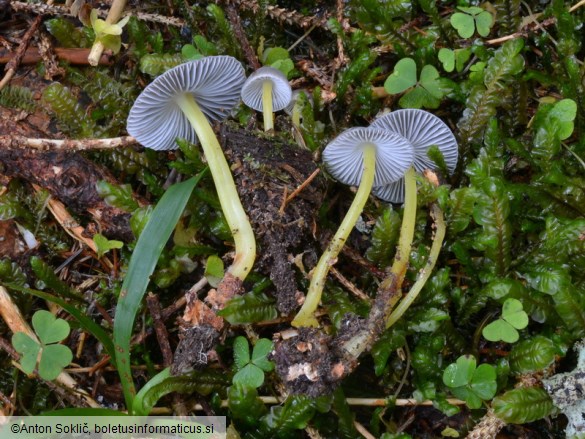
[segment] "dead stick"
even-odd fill
[[[103,139],[82,139],[78,140],[68,139],[42,139],[28,138],[21,136],[4,135],[0,137],[0,149],[10,150],[21,149],[36,149],[42,151],[55,151],[59,150],[72,151],[90,150],[111,149],[134,145],[138,144],[137,140],[131,136],[127,136]]]
[[[236,9],[233,4],[229,3],[226,8],[227,15],[235,35],[239,42],[241,46],[245,56],[248,62],[254,70],[260,69],[261,65],[256,54],[250,44],[242,26],[240,18]]]
[[[19,46],[11,60],[7,64],[5,68],[5,74],[3,78],[0,82],[0,90],[5,87],[12,78],[16,72],[19,66],[29,44],[32,37],[37,30],[41,22],[42,16],[38,15],[34,20],[30,27],[26,32],[22,38]]]
[[[293,199],[305,188],[310,184],[313,179],[317,176],[321,169],[317,168],[312,174],[287,197],[286,196],[284,204],[282,207],[283,212],[285,207],[286,207],[287,202],[288,203]]]
[[[67,61],[69,64],[76,65],[87,65],[88,63],[87,58],[89,53],[89,49],[83,48],[55,48],[54,50],[59,60]],[[20,65],[34,64],[42,60],[41,56],[37,48],[28,48],[25,52]],[[0,65],[9,62],[12,58],[12,52],[5,50],[0,50]],[[112,65],[112,57],[106,54],[103,54],[99,61],[100,65]]]
[[[170,366],[173,360],[173,356],[170,344],[168,338],[168,333],[162,319],[161,307],[157,297],[151,292],[149,292],[146,298],[146,302],[153,320],[154,328],[163,358],[163,363],[165,367]]]

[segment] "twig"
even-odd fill
[[[338,55],[333,63],[334,67],[334,71],[338,70],[347,63],[349,59],[346,57],[343,44],[343,40],[342,36],[338,35],[337,38],[337,45]],[[340,24],[344,33],[349,27],[348,22],[344,20],[344,0],[336,0],[336,19]]]
[[[112,149],[139,144],[133,136],[127,136],[103,139],[82,139],[78,140],[68,139],[42,139],[28,138],[21,136],[2,135],[0,138],[0,148],[8,150],[33,148],[42,151],[56,151],[61,150],[72,151]]]
[[[121,16],[126,4],[126,0],[114,0],[110,10],[105,20],[106,24],[114,24],[118,22]],[[97,66],[105,48],[101,41],[95,41],[91,49],[90,53],[88,57],[88,63],[92,66]]]
[[[44,63],[45,69],[44,80],[52,81],[56,77],[65,75],[65,69],[59,66],[57,60],[57,56],[47,32],[41,30],[39,33],[39,53]]]
[[[289,10],[268,4],[267,9],[267,14],[273,19],[283,24],[293,24],[303,28],[309,28],[313,26],[317,26],[327,30],[327,25],[328,15],[322,18],[319,18],[315,16],[306,16],[294,10]],[[255,13],[259,13],[259,6],[256,1],[246,0],[236,0],[235,2],[240,8],[246,9]]]
[[[41,22],[41,17],[39,14],[34,20],[31,25],[22,38],[19,46],[11,60],[7,64],[5,68],[5,74],[2,80],[0,80],[0,90],[2,90],[10,81],[15,74],[19,66],[29,44],[32,37],[37,30]]]
[[[346,288],[354,295],[358,298],[371,304],[372,299],[364,293],[346,278],[333,266],[330,269],[330,273]]]
[[[34,3],[30,3],[15,1],[11,1],[11,7],[16,11],[23,11],[33,13],[48,15],[75,16],[68,7],[60,5],[53,5]],[[157,14],[152,14],[136,11],[132,11],[133,15],[140,20],[158,23],[177,27],[181,27],[185,25],[185,21],[179,18],[173,17],[169,17]],[[96,9],[98,17],[103,18],[107,16],[108,10]]]
[[[242,26],[240,18],[234,4],[228,3],[226,7],[227,16],[236,37],[250,66],[255,70],[259,69],[261,65],[256,54],[250,44]]]
[[[360,423],[356,421],[354,421],[354,426],[356,429],[364,438],[369,439],[375,439],[375,436],[374,436]]]
[[[489,409],[487,413],[481,420],[473,429],[467,436],[466,439],[492,439],[496,437],[499,432],[506,424],[504,421],[496,417],[492,409]]]
[[[153,320],[154,328],[163,358],[163,363],[165,367],[170,366],[173,360],[173,356],[170,344],[168,338],[168,333],[162,319],[162,316],[160,304],[156,295],[151,292],[149,292],[146,298],[146,302]]]
[[[87,58],[90,50],[86,48],[55,48],[54,50],[55,54],[59,60],[67,61],[69,64],[76,65],[87,65],[88,63]],[[42,58],[38,48],[28,48],[25,53],[23,58],[20,65],[35,64],[41,60]],[[12,52],[8,50],[0,50],[0,65],[9,62],[12,58]],[[103,54],[99,61],[100,65],[112,65],[112,57],[108,54]]]
[[[84,228],[74,220],[61,202],[53,198],[50,198],[47,205],[48,208],[64,230],[65,232],[78,241],[87,246],[96,254],[98,250],[96,245],[93,240],[83,236]],[[33,184],[33,188],[38,192],[42,190],[40,186]]]
[[[396,406],[405,407],[432,406],[434,401],[428,400],[422,401],[420,402],[414,399],[397,399],[393,403],[387,399],[383,398],[346,398],[346,403],[351,406],[380,407],[384,407],[390,404]],[[271,396],[260,396],[258,397],[264,404],[275,405],[282,404],[286,398],[282,398]],[[150,413],[150,415],[160,415],[172,413],[172,409],[164,407],[155,407]],[[458,399],[448,398],[447,402],[452,405],[463,405],[467,402]],[[202,411],[203,407],[199,404],[196,404],[191,408],[195,411]],[[228,407],[228,400],[222,400],[220,406],[223,408]]]
[[[23,332],[39,344],[37,337],[23,317],[18,308],[5,288],[0,285],[0,315],[13,333]],[[82,398],[88,406],[96,408],[100,406],[88,393],[81,389],[76,381],[66,372],[62,372],[56,379],[57,383],[62,385]],[[17,362],[14,366],[20,366]]]
[[[576,4],[572,6],[569,10],[569,12],[572,12],[581,7],[585,5],[585,0],[581,0]]]
[[[532,29],[528,28],[534,23],[530,23],[525,26],[525,28],[519,31],[509,35],[502,37],[485,41],[486,44],[492,45],[501,44],[513,39],[521,37],[526,37]],[[536,22],[536,26],[541,29],[556,23],[556,18],[552,17],[547,19],[540,23]]]
[[[319,174],[320,170],[318,167],[309,177],[305,180],[289,195],[285,197],[283,197],[284,199],[283,204],[280,209],[283,213],[287,204],[293,199],[304,189],[310,184],[315,177]]]

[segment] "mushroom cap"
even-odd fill
[[[383,129],[400,134],[410,141],[414,148],[414,167],[417,172],[421,172],[427,169],[436,169],[435,163],[428,157],[427,152],[431,146],[436,145],[443,155],[447,168],[450,173],[454,171],[458,158],[458,147],[455,137],[447,125],[438,117],[424,110],[412,109],[404,109],[391,112],[374,120],[369,127]],[[373,189],[372,193],[383,200],[395,203],[404,202],[404,182],[401,180],[394,183]]]
[[[363,148],[372,143],[376,149],[376,163],[374,179],[374,186],[380,186],[394,182],[403,177],[407,169],[412,165],[414,158],[414,150],[410,142],[400,135],[387,130],[374,128],[355,127],[346,130],[330,142],[323,151],[323,159],[330,173],[339,181],[345,184],[356,186],[360,183],[363,173]]]
[[[279,70],[272,67],[262,67],[250,75],[244,84],[241,93],[242,100],[248,106],[257,111],[263,111],[262,93],[263,91],[263,83],[267,80],[272,82],[272,97],[273,111],[278,111],[284,109],[291,102],[292,96],[292,89],[285,75]]]
[[[211,56],[176,66],[159,76],[142,91],[130,111],[127,122],[127,131],[146,147],[156,150],[177,149],[175,139],[179,137],[194,143],[197,142],[197,136],[189,121],[174,100],[183,93],[190,93],[198,104],[205,116],[211,121],[223,120],[238,103],[240,99],[240,92],[245,79],[245,73],[241,63],[231,56]]]

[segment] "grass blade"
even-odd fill
[[[116,310],[114,325],[114,340],[116,352],[116,364],[121,380],[127,409],[132,412],[132,403],[136,393],[130,367],[130,343],[135,317],[149,282],[150,278],[157,264],[160,255],[184,209],[194,188],[206,171],[202,171],[199,175],[184,182],[171,186],[159,201],[139,238],[129,264],[128,271],[122,286]]]

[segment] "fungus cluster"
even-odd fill
[[[414,216],[416,212],[416,194],[415,171],[421,172],[427,169],[435,169],[435,165],[427,155],[429,148],[435,144],[442,153],[449,172],[453,171],[457,162],[457,143],[451,131],[439,118],[423,110],[410,109],[396,111],[376,119],[369,128],[350,128],[329,143],[323,152],[323,160],[332,176],[342,183],[359,187],[356,195],[342,223],[313,271],[308,292],[300,311],[292,322],[293,326],[319,326],[313,314],[319,303],[328,271],[335,262],[337,257],[361,213],[371,191],[382,200],[397,203],[407,200],[403,221],[414,223]],[[408,258],[408,252],[403,250],[408,246],[401,246],[402,254],[397,258]],[[405,197],[405,185],[408,192]]]
[[[175,139],[179,137],[194,142],[199,141],[205,154],[218,194],[221,206],[235,241],[236,253],[234,262],[227,272],[243,281],[254,264],[256,246],[253,231],[240,201],[231,172],[209,121],[223,120],[241,100],[255,110],[264,112],[264,131],[273,130],[273,113],[290,105],[292,98],[291,88],[284,74],[278,70],[270,67],[260,68],[246,80],[243,67],[236,59],[228,56],[213,56],[180,65],[157,77],[140,95],[131,109],[127,124],[128,132],[145,146],[157,150],[176,149]],[[343,221],[314,269],[305,302],[292,323],[296,326],[318,326],[313,314],[319,304],[326,277],[359,217],[371,192],[382,200],[396,203],[405,202],[404,222],[413,222],[416,211],[416,193],[415,172],[436,167],[426,154],[431,146],[438,146],[450,174],[457,164],[457,145],[451,130],[437,117],[423,110],[408,109],[395,111],[378,118],[367,128],[349,128],[327,145],[323,152],[323,160],[331,175],[342,183],[358,187],[356,195]],[[404,246],[397,258],[409,258]]]

